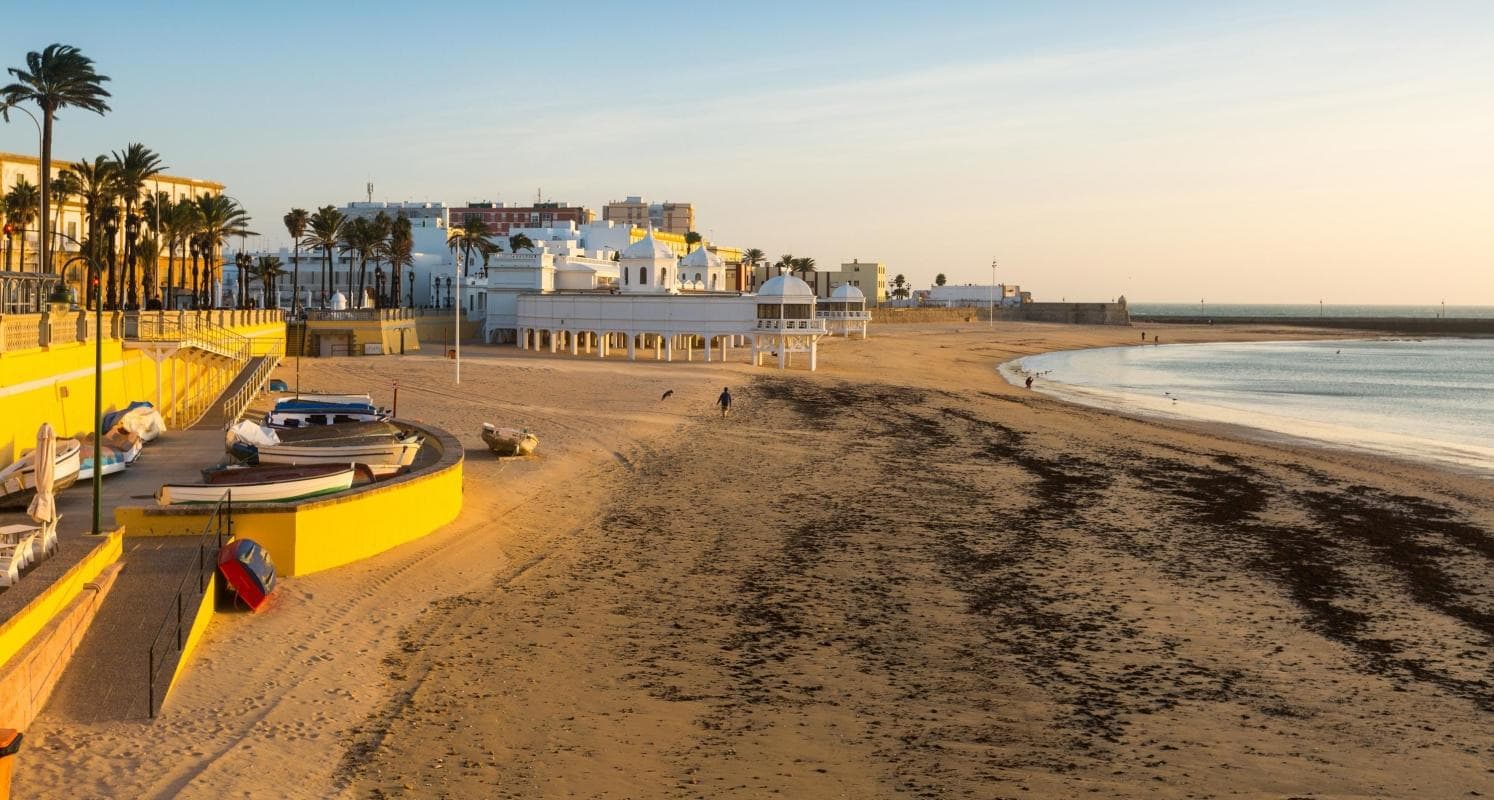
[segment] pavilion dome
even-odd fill
[[[857,301],[855,300],[865,301],[865,295],[859,288],[847,283],[838,286],[831,292],[830,299],[834,300]]]
[[[789,299],[807,299],[813,301],[816,295],[813,290],[807,283],[795,276],[788,274],[783,274],[770,279],[763,284],[756,294],[760,297],[769,298],[778,297]]]
[[[668,245],[654,237],[652,228],[650,227],[643,238],[633,243],[623,250],[620,255],[621,259],[663,259],[674,260],[674,254]]]
[[[725,268],[725,262],[723,258],[717,254],[709,251],[705,246],[701,246],[686,255],[681,262],[681,266],[686,267],[715,268]]]

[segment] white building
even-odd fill
[[[993,303],[998,306],[1020,306],[1024,300],[1019,286],[1010,284],[980,285],[976,284],[934,286],[927,292],[927,304],[932,305],[954,307],[986,307]]]
[[[830,335],[838,334],[849,337],[853,332],[860,332],[860,338],[865,339],[871,315],[866,308],[866,298],[859,288],[848,284],[843,284],[832,291],[828,299],[817,304],[816,309],[816,316],[825,322]]]
[[[605,357],[617,351],[635,360],[639,351],[651,352],[656,359],[671,361],[681,353],[690,361],[698,349],[708,361],[728,358],[733,348],[749,347],[754,364],[765,355],[776,357],[780,367],[791,365],[795,354],[804,354],[810,369],[817,367],[817,340],[826,333],[826,323],[816,317],[814,291],[800,279],[785,275],[766,282],[757,296],[725,291],[726,269],[722,259],[701,248],[678,260],[668,245],[654,237],[651,229],[641,240],[625,246],[612,261],[605,250],[558,256],[549,251],[549,241],[535,241],[533,252],[498,255],[489,262],[485,335],[489,342],[514,341],[523,349],[544,349]],[[567,249],[580,244],[562,239]]]

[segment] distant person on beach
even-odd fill
[[[721,407],[721,414],[723,418],[727,417],[732,403],[732,397],[729,391],[729,387],[724,387],[722,392],[718,399],[716,404]]]
[[[1146,332],[1142,330],[1141,335],[1141,341],[1145,342],[1146,340]]]
[[[1031,389],[1034,381],[1034,377],[1030,375],[1026,377],[1025,384],[1027,389]]]
[[[1161,337],[1153,335],[1153,342],[1154,346],[1158,344],[1160,340],[1160,338]]]

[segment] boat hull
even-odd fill
[[[511,428],[498,428],[485,425],[482,430],[482,437],[492,453],[502,456],[523,456],[532,455],[538,444],[538,438],[522,430]]]
[[[367,465],[376,477],[384,477],[394,474],[407,467],[413,462],[424,441],[417,439],[413,441],[394,441],[322,445],[300,444],[286,444],[260,447],[256,449],[260,464],[281,464],[296,465],[357,463]]]
[[[0,510],[26,509],[36,492],[36,475],[31,463],[30,453],[0,472]],[[72,486],[78,480],[81,467],[81,443],[75,439],[59,440],[54,477],[54,494]]]
[[[388,412],[376,409],[346,409],[307,410],[274,410],[265,417],[265,424],[269,427],[279,429],[291,429],[321,425],[334,425],[348,423],[381,422],[387,421],[390,416]]]
[[[294,468],[281,469],[290,476],[279,480],[262,480],[254,483],[236,482],[252,478],[247,469],[242,476],[232,475],[220,482],[199,484],[164,484],[156,494],[157,503],[162,506],[217,503],[231,489],[234,503],[261,502],[291,502],[344,491],[352,486],[357,471],[351,464],[344,464],[340,470],[313,470],[313,474],[296,477]],[[257,472],[253,475],[264,475],[269,473]]]

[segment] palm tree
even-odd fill
[[[68,107],[76,107],[102,115],[110,109],[104,99],[111,95],[100,84],[111,79],[94,71],[93,61],[71,46],[52,44],[40,52],[32,51],[27,54],[25,69],[11,68],[7,71],[17,80],[0,89],[5,107],[33,101],[42,112],[42,144],[40,156],[41,263],[51,272],[49,233],[47,229],[47,217],[50,210],[51,176],[51,154],[54,120],[57,112]],[[0,112],[8,122],[8,113]]]
[[[103,155],[98,155],[92,161],[82,160],[74,164],[68,172],[78,187],[76,191],[84,206],[85,238],[89,256],[95,264],[103,258],[99,250],[103,243],[99,229],[101,216],[105,208],[113,207],[117,189],[117,170],[113,162]]]
[[[489,239],[491,232],[486,222],[474,214],[466,214],[460,228],[448,236],[448,246],[454,250],[460,249],[464,255],[462,274],[464,278],[472,262],[471,254],[475,250],[480,255],[490,255],[497,250],[497,245]]]
[[[799,274],[801,278],[807,282],[810,278],[811,273],[815,272],[815,260],[811,257],[793,258],[793,270]]]
[[[261,280],[264,293],[264,308],[276,307],[275,300],[275,290],[277,279],[285,273],[283,262],[276,256],[261,256],[251,272]]]
[[[332,263],[332,252],[340,243],[342,236],[342,230],[347,221],[341,211],[329,205],[320,208],[311,215],[309,222],[309,233],[304,240],[304,244],[313,248],[320,248],[323,252],[323,271],[321,285],[322,305],[324,308],[331,293]]]
[[[299,292],[299,250],[310,220],[310,215],[305,209],[293,208],[282,217],[284,224],[292,239],[294,250],[292,258],[292,292],[291,315],[295,316],[300,307]]]
[[[38,188],[23,176],[17,176],[16,182],[6,197],[6,221],[13,234],[19,237],[20,247],[20,254],[17,266],[18,271],[25,272],[25,231],[37,217],[39,208],[39,195]],[[38,271],[41,271],[41,263],[39,260]],[[7,257],[7,269],[11,265]]]
[[[253,257],[241,249],[235,256],[234,261],[236,269],[236,308],[245,308],[248,304],[248,285],[252,279],[256,278],[257,274]]]
[[[936,275],[934,282],[936,286],[943,286],[947,284],[947,279],[944,273],[940,273]]]
[[[161,219],[161,234],[166,238],[168,253],[168,269],[166,287],[178,288],[178,277],[175,271],[175,258],[177,250],[181,248],[184,262],[180,283],[185,286],[187,275],[185,260],[188,254],[189,245],[199,225],[197,205],[187,198],[180,198],[174,205],[161,209],[164,213]]]
[[[393,220],[383,211],[379,211],[369,224],[367,245],[368,251],[368,256],[373,258],[377,272],[385,244],[392,230]],[[361,300],[366,294],[366,264],[364,269],[360,270],[358,289],[358,295]]]
[[[773,266],[778,270],[780,276],[786,272],[791,272],[795,269],[796,261],[795,257],[790,254],[783,254]]]
[[[376,243],[374,222],[367,217],[355,217],[347,222],[343,227],[339,249],[349,256],[348,291],[348,301],[350,309],[362,307],[362,295],[354,293],[353,259],[356,258],[359,264],[360,274],[366,272],[367,260]],[[362,278],[360,277],[358,284],[361,293]]]
[[[687,247],[687,253],[702,241],[702,237],[697,231],[688,231],[685,235],[685,239]]]
[[[516,253],[521,249],[533,250],[534,245],[533,241],[525,234],[519,233],[509,237],[510,252]]]
[[[900,273],[894,277],[892,284],[894,288],[892,293],[894,297],[902,299],[908,297],[910,293],[906,279],[904,275]]]
[[[410,220],[401,214],[395,221],[390,237],[384,246],[383,254],[391,267],[391,284],[390,289],[391,305],[399,308],[401,304],[399,299],[401,268],[413,266],[413,237]]]
[[[144,225],[148,226],[152,234],[155,260],[139,259],[142,273],[142,281],[149,308],[153,301],[160,301],[161,283],[159,279],[159,257],[163,248],[169,251],[171,247],[169,232],[171,225],[171,213],[174,206],[169,194],[163,191],[156,191],[146,196],[141,205],[141,215]],[[158,302],[154,307],[161,307]]]
[[[145,188],[146,181],[162,172],[165,168],[158,154],[139,143],[129,143],[123,152],[116,151],[112,154],[118,175],[118,189],[120,198],[123,202],[126,222],[135,217],[135,209]],[[134,253],[135,242],[126,236],[124,260],[128,267],[123,279],[125,290],[127,308],[139,308],[138,277],[136,271]]]
[[[51,194],[54,201],[53,217],[51,221],[51,230],[60,232],[63,212],[68,200],[79,191],[79,187],[76,176],[71,170],[62,170],[51,183]]]
[[[200,216],[199,224],[200,246],[204,254],[204,291],[210,291],[218,253],[228,239],[235,236],[244,237],[256,234],[248,229],[249,219],[246,212],[232,199],[220,194],[204,194],[198,196],[196,203]],[[217,302],[218,298],[209,298],[209,307]]]

